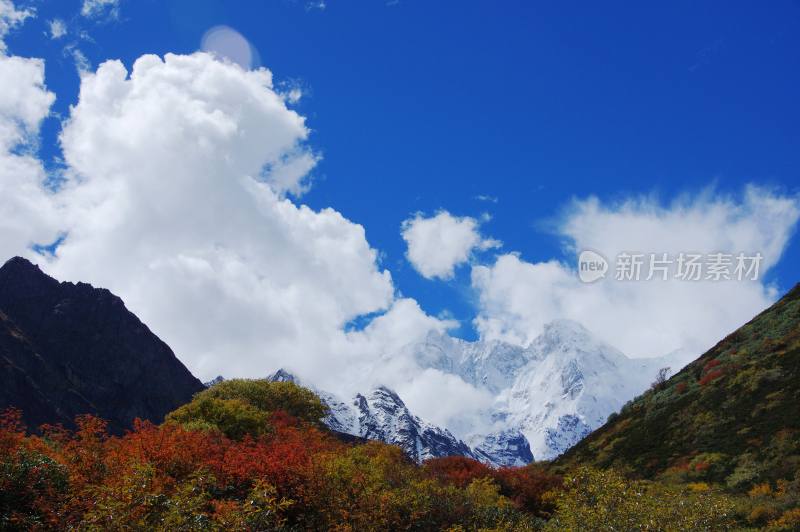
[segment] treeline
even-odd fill
[[[599,530],[725,529],[742,519],[736,501],[707,486],[702,488],[629,481],[616,473],[581,468],[562,477],[550,473],[540,465],[495,470],[465,457],[440,458],[418,465],[409,461],[399,448],[376,442],[357,444],[343,442],[319,423],[326,409],[313,393],[289,383],[236,380],[224,382],[198,394],[192,402],[174,411],[161,426],[141,421],[123,437],[110,435],[103,420],[89,416],[78,417],[74,431],[46,425],[34,434],[27,434],[19,411],[7,410],[0,419],[0,529],[161,530]],[[777,529],[791,521],[792,515],[773,515],[767,523]]]

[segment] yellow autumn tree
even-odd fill
[[[633,481],[612,470],[600,470],[587,467],[581,467],[564,477],[564,490],[555,495],[556,512],[547,525],[546,530],[572,531],[629,530],[658,531],[677,530],[724,530],[733,525],[733,503],[725,496],[709,491],[698,492],[684,487],[676,487],[645,481]]]

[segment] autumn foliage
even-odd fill
[[[721,377],[724,373],[724,371],[720,369],[716,369],[709,372],[702,376],[698,383],[700,386],[704,386],[713,381]]]
[[[756,484],[736,501],[704,479],[725,465],[725,456],[718,453],[702,453],[679,461],[673,469],[689,484],[632,480],[610,469],[577,468],[557,477],[543,463],[514,468],[493,468],[469,458],[459,456],[431,459],[420,465],[409,460],[399,447],[376,442],[346,443],[319,422],[326,411],[314,396],[290,383],[244,382],[230,384],[223,390],[200,392],[191,403],[177,410],[161,425],[139,421],[123,436],[110,435],[103,420],[88,415],[77,418],[75,431],[46,425],[33,434],[26,433],[19,410],[0,412],[0,530],[333,530],[350,531],[419,530],[568,530],[595,529],[622,530],[725,529],[735,522],[777,530],[794,530],[800,520],[797,508],[798,480]]]
[[[533,469],[495,470],[470,459],[459,458],[417,466],[399,448],[376,442],[361,444],[344,443],[317,422],[324,411],[317,402],[286,383],[253,386],[245,383],[214,394],[203,392],[159,426],[141,421],[123,436],[110,436],[103,421],[90,415],[77,418],[74,432],[58,427],[42,427],[37,435],[26,435],[19,411],[9,410],[0,417],[0,529],[35,529],[280,530],[364,530],[445,529],[458,525],[467,529],[527,530],[536,527],[545,491],[558,484],[558,479]],[[275,405],[288,406],[296,416],[281,409],[265,410]]]
[[[458,487],[467,487],[474,481],[480,479],[488,479],[497,485],[502,495],[508,498],[515,507],[540,517],[546,518],[553,512],[553,504],[545,500],[545,495],[561,486],[561,478],[548,472],[539,466],[531,465],[525,467],[503,468],[496,469],[461,455],[431,459],[425,462],[423,469],[426,475],[446,484]]]

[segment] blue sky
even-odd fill
[[[713,185],[717,194],[739,197],[751,182],[795,197],[800,181],[800,4],[796,2],[685,2],[653,3],[589,2],[353,2],[329,0],[323,9],[300,0],[259,2],[121,1],[118,19],[85,20],[78,16],[82,2],[30,2],[38,15],[5,39],[14,55],[45,58],[46,85],[57,95],[53,116],[44,121],[40,149],[46,165],[57,166],[59,122],[76,102],[80,81],[72,58],[63,47],[75,41],[94,68],[105,59],[118,58],[129,68],[142,53],[192,53],[199,48],[203,34],[214,25],[228,25],[244,35],[259,53],[261,65],[271,69],[279,86],[299,86],[305,95],[293,109],[307,118],[311,148],[323,157],[313,172],[313,186],[300,200],[315,209],[333,207],[346,218],[364,226],[369,244],[381,252],[381,264],[391,271],[396,288],[434,316],[446,311],[463,323],[458,335],[473,339],[477,334],[469,322],[477,313],[469,266],[458,267],[454,281],[425,280],[405,259],[406,246],[399,225],[418,211],[430,216],[442,208],[458,216],[491,215],[480,231],[503,242],[503,252],[517,251],[525,261],[570,260],[562,237],[548,229],[575,197],[596,196],[605,203],[653,193],[664,206],[680,194],[693,194]],[[800,249],[794,236],[769,278],[783,291],[799,280]],[[50,39],[44,33],[53,17],[65,20],[71,33],[85,28],[92,40]]]

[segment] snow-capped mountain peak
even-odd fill
[[[455,338],[443,333],[433,331],[429,333],[424,341],[406,346],[404,350],[421,368],[430,368],[457,375],[467,382],[477,387],[488,389],[491,393],[497,393],[511,384],[517,371],[528,362],[529,354],[521,347],[498,340],[470,342]]]
[[[610,413],[616,411],[628,400],[645,390],[654,378],[656,370],[653,363],[643,363],[628,358],[618,350],[599,340],[583,326],[571,320],[557,320],[545,326],[543,331],[527,348],[529,362],[521,370],[510,387],[499,394],[496,406],[496,415],[505,427],[515,428],[525,434],[537,459],[550,459],[562,453],[604,422]]]
[[[618,364],[628,359],[623,353],[596,338],[589,330],[577,322],[565,319],[559,319],[546,324],[543,328],[543,332],[531,342],[527,349],[530,359],[538,359],[542,357],[559,353],[571,354],[578,358],[590,359],[595,358],[599,364]]]
[[[310,386],[331,409],[324,422],[335,430],[399,445],[415,460],[454,454],[471,456],[494,465],[517,465],[558,456],[604,422],[609,415],[649,386],[660,368],[670,367],[670,374],[679,371],[691,358],[688,353],[682,352],[659,358],[631,359],[618,350],[597,338],[593,333],[575,321],[559,319],[545,325],[541,333],[526,347],[495,340],[469,342],[438,332],[430,332],[423,341],[409,344],[396,353],[385,354],[387,358],[398,356],[411,360],[421,369],[433,369],[459,377],[467,383],[494,396],[493,408],[477,412],[474,426],[483,428],[460,436],[469,441],[470,447],[445,428],[429,424],[412,414],[397,393],[385,386],[379,386],[348,401]],[[293,374],[279,369],[270,379],[288,380],[302,385]]]
[[[268,377],[267,381],[268,380],[272,382],[291,382],[299,385],[299,380],[295,376],[284,369],[281,368]]]
[[[522,466],[532,462],[534,458],[527,440],[519,431],[507,429],[485,435],[477,435],[471,438],[469,442],[477,459],[489,464],[507,466]]]
[[[346,402],[333,394],[304,383],[293,374],[283,369],[280,369],[268,377],[268,381],[291,382],[313,390],[329,408],[329,413],[322,421],[331,429],[353,435],[397,445],[403,449],[409,457],[416,461],[421,461],[429,458],[454,455],[475,456],[469,447],[447,430],[426,422],[411,413],[397,393],[385,386],[374,387],[368,394],[356,394],[352,401]]]
[[[449,431],[430,424],[411,414],[406,406],[397,394],[387,387],[379,386],[366,396],[358,394],[354,400],[354,405],[359,411],[360,436],[370,439],[375,439],[400,446],[412,459],[419,461],[440,456],[458,455],[473,456],[471,449],[463,442],[454,437]]]
[[[526,460],[524,453],[512,458],[502,448],[514,450],[514,435],[524,434],[536,459],[548,459],[557,456],[604,422],[609,414],[617,410],[627,401],[646,389],[661,366],[672,366],[673,372],[681,368],[682,363],[667,363],[662,359],[633,360],[598,338],[581,324],[567,319],[558,319],[545,325],[541,333],[526,348],[497,340],[468,342],[438,332],[430,333],[424,341],[406,346],[405,351],[422,368],[432,368],[458,376],[466,382],[495,396],[495,405],[488,414],[490,428],[487,434],[470,434],[467,439],[478,453],[481,445],[495,453],[494,462]]]

